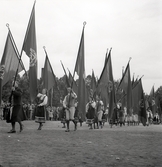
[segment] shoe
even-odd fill
[[[16,133],[16,131],[15,130],[11,130],[7,133]]]
[[[37,130],[41,130],[43,125],[42,123],[38,128]]]
[[[41,130],[43,126],[43,124],[41,124],[40,129]]]
[[[20,132],[23,131],[24,127],[24,125],[21,125],[20,128]]]
[[[64,131],[66,132],[70,132],[70,130],[68,129],[66,130]]]

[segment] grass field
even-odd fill
[[[78,130],[74,131],[73,123],[70,124],[71,131],[67,132],[62,128],[62,124],[58,121],[47,121],[44,125],[41,131],[37,131],[38,124],[33,121],[24,121],[24,129],[20,134],[18,123],[16,126],[17,133],[13,134],[6,133],[11,129],[11,125],[1,120],[0,123],[0,167],[70,167],[110,167],[114,166],[129,167],[138,167],[143,166],[154,167],[158,167],[162,166],[162,125],[153,125],[145,127],[141,125],[137,126],[125,126],[121,127],[117,126],[110,127],[107,122],[102,129],[89,130],[87,124],[83,123],[82,127],[78,126]]]

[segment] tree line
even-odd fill
[[[59,106],[60,100],[60,98],[64,98],[67,92],[66,89],[67,89],[66,80],[66,76],[64,75],[63,77],[59,78],[56,77],[56,79],[57,85],[54,86],[52,91],[48,91],[48,105],[57,106]],[[17,78],[18,81],[19,79],[19,86],[22,90],[23,94],[22,98],[22,102],[25,104],[29,104],[31,103],[30,99],[29,80],[27,76],[25,75],[22,76],[18,75]],[[9,81],[8,83],[3,86],[2,97],[3,102],[7,102],[11,94],[12,81]],[[155,96],[158,96],[160,104],[161,110],[162,108],[162,86],[160,86],[155,92]],[[90,91],[90,85],[92,77],[91,75],[88,75],[85,80],[87,91]],[[43,87],[42,82],[42,78],[38,79],[37,78],[38,88],[38,92],[42,92],[41,91]],[[116,100],[118,101],[121,96],[121,92],[120,91],[116,91]],[[149,101],[149,95],[147,94],[145,94],[145,99],[147,99],[148,101],[150,106],[151,106],[151,102]],[[119,80],[115,81],[115,87],[117,88],[119,84]],[[79,80],[76,80],[76,84],[78,81]]]

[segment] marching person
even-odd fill
[[[98,121],[102,129],[103,125],[102,124],[102,119],[104,107],[103,101],[99,99],[101,98],[98,96],[96,96],[96,109]],[[100,128],[99,127],[97,124],[98,127],[96,128]]]
[[[45,109],[46,111],[45,106],[47,105],[48,99],[47,95],[45,94],[47,94],[47,90],[45,89],[42,90],[42,94],[40,93],[38,93],[37,98],[37,105],[36,109],[35,122],[38,123],[39,123],[38,131],[39,130],[41,130],[43,125],[44,122],[45,124],[45,113],[46,115]]]
[[[66,124],[65,126],[66,120],[66,115],[65,110],[63,106],[63,100],[61,96],[60,101],[60,103],[58,108],[59,114],[59,118],[61,122],[63,125],[62,129],[63,128],[66,128]]]
[[[11,122],[12,128],[8,133],[16,133],[15,126],[16,122],[18,122],[20,126],[20,132],[22,131],[24,126],[23,125],[21,121],[26,120],[26,117],[24,111],[23,113],[22,100],[22,91],[18,86],[19,82],[17,81],[13,81],[12,85],[13,84],[11,96],[10,95],[9,101],[11,104],[10,113],[11,111],[10,115],[10,119],[8,123]]]
[[[93,121],[94,123],[95,114],[96,102],[92,99],[94,98],[90,96],[89,99],[89,101],[86,106],[86,116],[88,123],[90,127],[89,129],[94,129],[92,127]]]
[[[78,129],[77,128],[76,126],[77,126],[74,120],[75,108],[75,101],[77,97],[76,93],[69,87],[70,88],[67,88],[68,93],[65,97],[63,101],[63,105],[65,109],[66,114],[66,118],[67,130],[66,128],[65,132],[69,132],[70,130],[69,128],[70,120],[72,120],[75,126],[74,130]]]

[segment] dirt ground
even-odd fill
[[[142,167],[158,167],[162,166],[162,125],[153,125],[145,127],[141,125],[137,126],[125,126],[121,127],[117,126],[113,126],[111,129],[107,122],[103,128],[103,129],[90,130],[85,122],[82,127],[78,126],[78,130],[74,131],[73,123],[70,124],[71,132],[66,132],[59,121],[47,121],[44,125],[41,131],[37,130],[38,124],[33,121],[23,121],[25,128],[20,134],[18,124],[16,124],[17,133],[13,134],[6,133],[11,129],[11,125],[6,123],[5,120],[0,120],[0,167],[114,167]]]

